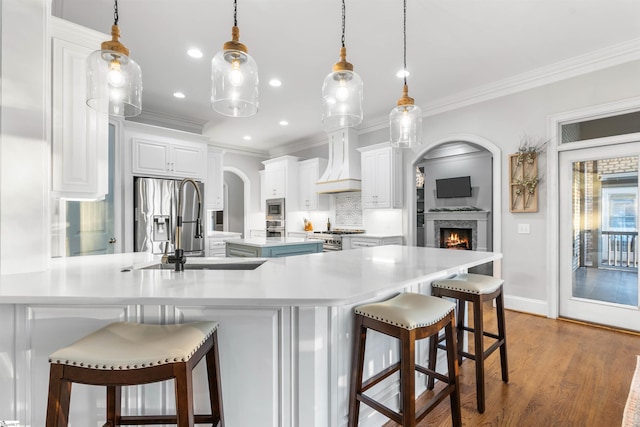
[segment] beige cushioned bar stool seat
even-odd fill
[[[50,379],[46,427],[67,427],[72,383],[107,386],[106,426],[141,424],[175,424],[186,427],[195,423],[224,424],[223,418],[217,335],[218,322],[201,322],[173,325],[155,325],[124,322],[112,323],[53,353],[50,357]],[[175,379],[176,415],[121,416],[121,386],[144,384]],[[211,408],[211,414],[194,416],[193,409],[192,370],[201,359],[206,356]]]
[[[508,383],[508,373],[505,322],[503,295],[503,280],[490,276],[475,274],[459,274],[454,277],[436,281],[432,283],[432,296],[456,298],[458,307],[457,330],[458,352],[459,362],[462,363],[463,357],[475,360],[477,404],[477,408],[480,413],[485,412],[484,359],[499,348],[500,352],[502,380]],[[496,301],[496,309],[498,334],[484,331],[483,312],[483,306],[486,301]],[[463,340],[465,331],[472,332],[474,337],[474,353],[463,352]],[[473,303],[473,328],[464,325],[466,301]],[[430,348],[430,360],[437,351],[438,346],[436,340],[432,340]],[[495,340],[485,351],[484,347],[484,336]]]
[[[455,304],[445,300],[415,293],[403,293],[383,302],[362,305],[355,308],[354,331],[354,347],[352,357],[352,371],[349,404],[349,426],[358,426],[360,402],[364,403],[401,425],[413,427],[429,413],[449,394],[450,398],[453,426],[461,426],[460,399],[458,376],[458,361],[456,351],[455,335],[453,332]],[[400,360],[362,383],[366,338],[368,328],[399,339],[401,347]],[[415,363],[415,342],[438,334],[444,327],[448,358],[448,374],[444,375]],[[367,396],[365,392],[394,373],[400,371],[400,390],[401,396],[400,411],[395,411]],[[444,381],[447,385],[441,390],[423,407],[416,411],[415,392],[415,370],[430,377]]]

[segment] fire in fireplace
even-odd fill
[[[441,228],[440,233],[440,247],[448,249],[468,250],[472,250],[472,229],[462,228]]]

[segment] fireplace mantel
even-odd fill
[[[439,229],[443,226],[454,228],[471,228],[473,231],[473,242],[472,246],[473,250],[484,251],[489,251],[489,234],[488,222],[490,215],[490,211],[481,210],[477,211],[467,210],[452,210],[450,211],[429,211],[425,212],[425,245],[428,247],[440,247],[439,241],[440,237]]]
[[[429,219],[434,220],[475,220],[486,221],[488,218],[490,212],[482,210],[476,211],[453,211],[429,211],[425,212],[425,220]]]

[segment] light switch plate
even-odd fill
[[[518,224],[518,234],[530,234],[530,225],[528,224]]]

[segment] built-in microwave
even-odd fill
[[[276,199],[266,199],[266,220],[285,220],[285,198],[280,198]]]

